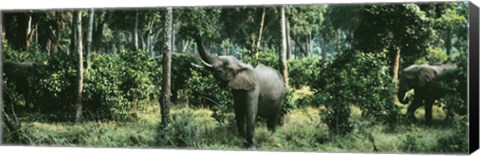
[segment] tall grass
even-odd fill
[[[219,123],[213,118],[211,110],[202,108],[191,108],[183,106],[171,108],[171,123],[167,129],[159,129],[160,118],[157,104],[142,110],[137,114],[138,120],[134,122],[86,122],[78,124],[65,122],[59,123],[22,121],[22,130],[29,136],[36,146],[71,146],[94,147],[122,147],[145,148],[169,148],[192,149],[237,150],[243,150],[244,139],[238,136],[234,119],[233,113],[227,113],[225,122]],[[272,133],[267,130],[265,122],[257,122],[254,139],[258,150],[279,151],[309,151],[332,152],[373,152],[374,143],[380,153],[397,153],[401,152],[416,153],[467,153],[468,146],[467,126],[457,122],[446,125],[442,122],[429,126],[419,124],[401,123],[393,132],[385,125],[362,118],[360,109],[352,106],[352,121],[355,125],[355,131],[343,137],[335,136],[330,133],[327,125],[320,120],[321,112],[317,107],[302,107],[291,111],[284,117],[282,125],[278,127],[276,132]],[[441,109],[435,107],[436,111],[434,119],[438,120],[442,118]],[[418,110],[416,116],[422,120],[422,110]],[[6,134],[5,143],[13,142]],[[462,120],[458,118],[454,120]]]

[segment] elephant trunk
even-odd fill
[[[213,64],[213,58],[206,52],[204,47],[203,44],[201,37],[197,36],[195,36],[194,39],[197,45],[197,48],[199,53],[202,60],[202,63],[206,66],[211,68],[213,67],[212,62]]]

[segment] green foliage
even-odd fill
[[[123,74],[122,67],[124,67],[124,63],[118,56],[112,55],[92,54],[90,64],[93,65],[84,72],[84,102],[87,113],[86,112],[87,117],[99,120],[110,119],[117,119],[115,120],[125,119],[129,116],[128,111],[130,109],[131,105],[120,87],[123,82],[118,80]]]
[[[456,57],[453,61],[457,66],[457,68],[444,72],[442,80],[438,83],[440,83],[440,90],[445,91],[445,96],[441,100],[445,102],[445,108],[448,113],[447,117],[451,118],[454,112],[458,114],[465,115],[467,114],[467,95],[468,89],[467,85],[468,71],[468,65],[467,58],[465,53],[461,53],[460,56]]]
[[[157,92],[154,84],[156,75],[159,68],[156,63],[148,57],[148,53],[143,51],[122,51],[120,55],[98,54],[91,54],[91,67],[85,70],[84,91],[84,102],[87,108],[86,115],[94,119],[101,120],[120,120],[133,119],[135,111],[144,107],[145,101],[152,101],[151,96]]]
[[[213,112],[206,110],[195,110],[187,108],[171,111],[171,117],[170,124],[165,128],[158,128],[158,133],[156,138],[157,142],[156,144],[163,147],[197,147],[201,144],[209,143],[210,138],[204,136],[210,136],[215,135],[215,129],[219,127],[219,123],[212,118],[211,117]]]
[[[326,69],[321,71],[318,78],[315,82],[313,88],[317,90],[320,98],[321,102],[325,104],[327,108],[324,114],[324,120],[333,132],[340,134],[345,134],[351,131],[353,127],[349,119],[350,115],[350,105],[358,105],[362,111],[362,116],[371,117],[385,121],[392,124],[396,124],[399,114],[399,109],[393,104],[395,92],[394,84],[387,71],[388,69],[386,64],[385,57],[379,54],[365,53],[353,51],[347,51],[342,53],[331,63],[327,65]]]
[[[150,58],[148,52],[144,51],[122,51],[119,56],[123,63],[122,70],[122,74],[119,78],[122,83],[120,87],[123,93],[128,100],[134,102],[134,108],[136,104],[137,105],[136,101],[149,100],[149,96],[153,93],[155,88],[151,78],[157,66],[156,62]]]
[[[42,113],[43,112],[49,114],[53,117],[62,120],[67,120],[73,117],[74,103],[76,95],[77,75],[77,65],[78,60],[75,55],[69,55],[65,53],[54,53],[49,56],[45,62],[36,66],[36,70],[34,74],[38,85],[34,86],[35,95],[38,96],[38,105]]]
[[[291,75],[295,77],[291,79],[289,79],[289,83],[291,87],[299,88],[303,86],[313,86],[314,84],[313,85],[314,80],[319,78],[317,78],[319,74],[324,67],[325,64],[321,61],[319,57],[306,57],[308,58],[300,59],[293,59],[288,62],[288,69],[289,75]]]
[[[462,121],[462,120],[458,121],[458,119],[453,125],[454,128],[453,131],[442,136],[437,139],[437,143],[435,147],[432,147],[433,150],[441,150],[438,152],[446,153],[444,152],[453,153],[467,153],[469,149],[468,127],[466,119]]]
[[[233,97],[230,92],[225,86],[219,86],[218,81],[214,79],[213,75],[204,69],[200,69],[201,71],[192,71],[192,77],[188,78],[186,83],[189,87],[187,93],[189,104],[196,106],[206,106],[210,108],[213,112],[213,117],[219,122],[223,123],[225,119],[226,113],[233,112]]]

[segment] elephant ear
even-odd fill
[[[435,78],[436,72],[434,69],[426,67],[422,68],[418,71],[418,86],[420,87],[424,87]]]
[[[234,79],[228,82],[228,87],[229,87],[236,90],[245,90],[250,91],[255,89],[255,74],[253,70],[249,68],[242,68],[236,75]]]

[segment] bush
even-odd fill
[[[157,66],[156,62],[149,57],[149,53],[145,51],[122,51],[119,56],[123,63],[123,66],[121,66],[122,71],[122,75],[120,75],[119,80],[123,83],[119,86],[127,100],[132,102],[134,108],[140,107],[142,106],[138,106],[139,101],[148,100],[150,99],[150,96],[154,91],[156,89],[153,82],[151,78]]]
[[[468,127],[466,120],[462,121],[462,120],[455,122],[453,132],[445,134],[441,137],[437,139],[437,143],[435,147],[433,147],[433,149],[443,153],[447,152],[458,153],[467,153],[469,149]]]
[[[292,87],[299,88],[303,86],[312,86],[314,81],[318,76],[321,70],[325,67],[323,63],[320,59],[319,57],[306,57],[308,58],[300,59],[293,59],[288,62],[288,74],[295,77],[289,80],[289,85]]]
[[[211,143],[210,136],[213,136],[216,128],[220,125],[211,117],[213,112],[205,109],[196,110],[188,108],[183,108],[171,112],[171,119],[169,125],[165,128],[159,128],[157,136],[157,145],[164,147],[197,147],[203,144],[207,144]]]
[[[132,106],[123,92],[120,87],[124,81],[118,80],[123,76],[122,67],[124,67],[124,63],[118,56],[101,54],[91,54],[91,68],[85,70],[84,91],[84,104],[87,117],[98,120],[111,119],[119,120],[128,118],[128,112]]]
[[[76,67],[78,60],[75,56],[69,55],[65,53],[54,53],[49,56],[45,62],[36,66],[36,70],[33,75],[35,75],[36,81],[38,85],[33,86],[36,94],[34,94],[38,97],[36,105],[40,107],[41,112],[49,114],[53,117],[57,119],[66,120],[73,118],[74,113],[74,103],[76,95],[77,71]]]
[[[223,123],[225,119],[226,113],[233,112],[233,96],[230,92],[226,87],[219,86],[219,83],[215,79],[212,74],[208,73],[208,71],[203,71],[192,70],[192,75],[187,81],[187,86],[189,86],[187,93],[189,104],[196,106],[202,106],[210,108],[213,112],[213,117],[219,122]],[[204,68],[199,70],[205,70]]]
[[[351,131],[353,127],[349,118],[350,114],[350,105],[358,105],[362,111],[362,116],[381,120],[392,124],[396,123],[399,116],[399,109],[393,104],[395,92],[394,84],[391,78],[388,74],[388,68],[385,57],[380,54],[366,53],[354,51],[346,51],[338,55],[333,62],[327,64],[327,67],[323,70],[321,70],[319,75],[315,81],[313,88],[317,91],[320,101],[326,105],[326,109],[323,118],[329,127],[334,133],[344,135]]]
[[[465,53],[461,53],[460,56],[456,57],[452,62],[457,65],[457,68],[452,70],[446,71],[443,76],[443,78],[440,82],[440,90],[445,91],[445,96],[439,100],[443,100],[445,104],[445,108],[447,111],[449,118],[453,117],[453,112],[462,115],[467,115],[467,76],[468,70],[467,58]]]

